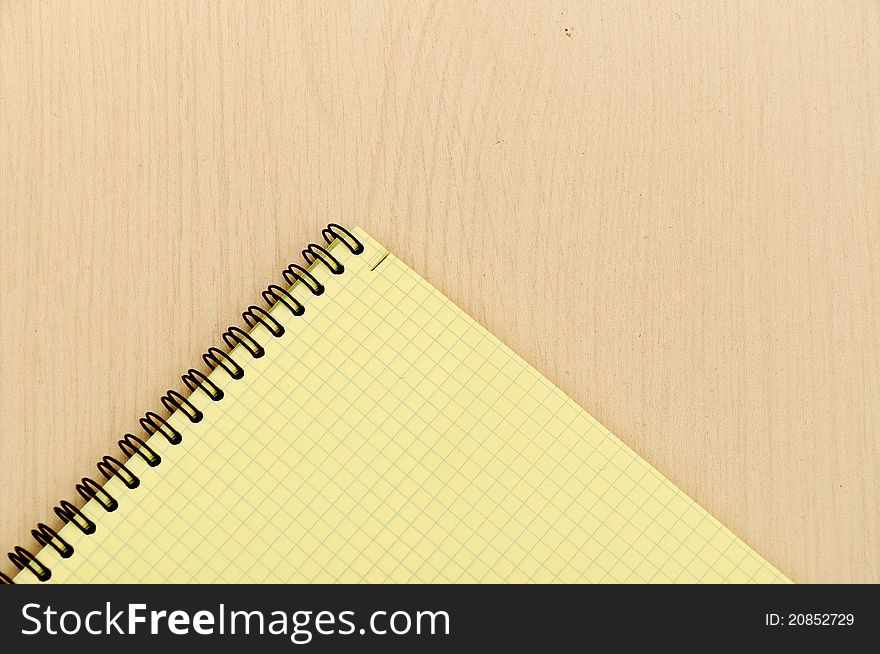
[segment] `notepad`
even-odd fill
[[[308,250],[308,274],[292,269],[286,283],[263,295],[273,307],[251,313],[253,329],[226,333],[234,348],[226,355],[213,350],[214,370],[206,377],[190,377],[193,394],[165,397],[173,412],[165,423],[152,413],[143,423],[147,432],[128,440],[130,460],[118,453],[102,467],[109,480],[84,492],[90,499],[78,514],[69,504],[60,511],[69,522],[57,532],[41,531],[45,547],[18,550],[15,583],[60,582],[219,582],[522,583],[787,582],[778,571],[534,369],[364,231],[326,230],[328,246]]]

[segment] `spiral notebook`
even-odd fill
[[[303,252],[307,266],[292,265],[284,272],[285,284],[271,286],[263,293],[264,305],[244,312],[247,329],[231,328],[222,338],[231,351],[213,347],[203,357],[210,374],[191,369],[182,380],[191,393],[170,392],[161,400],[170,417],[151,412],[141,420],[142,432],[121,439],[119,451],[98,463],[102,483],[86,477],[77,488],[86,505],[64,501],[54,510],[66,525],[56,531],[42,522],[33,532],[38,547],[18,547],[9,556],[20,570],[13,582],[234,582],[787,582],[786,578],[536,371],[366,233],[331,225],[323,233],[327,246],[311,245]]]

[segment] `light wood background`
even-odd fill
[[[57,525],[51,510],[125,433],[194,365],[225,329],[330,221],[361,225],[523,356],[789,576],[798,581],[880,581],[880,4],[876,2],[523,2],[305,3],[26,2],[0,0],[0,335],[0,548],[33,543],[29,531],[39,519]]]

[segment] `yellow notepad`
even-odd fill
[[[265,297],[283,300],[258,318],[248,340],[238,332],[227,339],[238,344],[226,359],[215,352],[217,367],[193,393],[169,419],[170,429],[153,416],[147,430],[159,429],[125,465],[130,474],[109,460],[109,479],[98,494],[67,524],[31,559],[19,550],[18,562],[28,566],[14,578],[16,583],[38,582],[36,572],[54,582],[786,582],[786,578],[536,371],[359,228],[350,235],[335,228],[326,251],[312,247],[310,273]]]

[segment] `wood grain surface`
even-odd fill
[[[547,376],[790,577],[800,582],[880,582],[880,4],[876,2],[454,2],[326,3],[28,2],[0,0],[0,438],[0,549],[34,543],[29,532],[38,520],[57,525],[51,509],[128,432],[168,388],[184,389],[179,378],[271,282],[328,221],[361,225]]]

